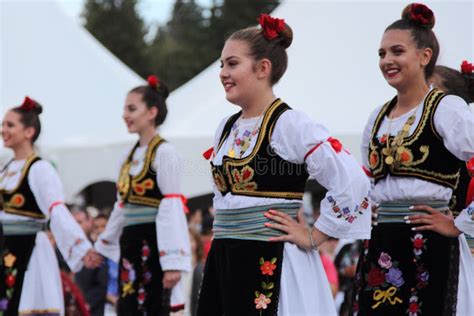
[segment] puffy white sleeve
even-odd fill
[[[32,164],[28,178],[31,189],[38,205],[44,214],[49,215],[50,221],[50,227],[55,239],[57,246],[68,265],[73,272],[79,271],[83,265],[82,259],[87,252],[92,246],[81,227],[73,217],[63,202],[64,198],[63,188],[59,177],[56,171],[49,162],[42,160]]]
[[[115,203],[109,219],[108,220],[104,231],[98,236],[97,240],[94,245],[95,248],[99,253],[117,263],[120,259],[120,246],[119,241],[123,230],[124,224],[124,218],[123,209],[119,198],[117,198],[117,202]]]
[[[106,226],[104,230],[98,237],[94,245],[96,251],[113,261],[117,263],[120,259],[120,238],[124,227],[125,221],[123,210],[123,206],[119,195],[117,192],[117,199],[114,205],[113,209],[107,222]],[[122,166],[129,154],[129,152],[124,152],[117,166],[117,174],[120,174]]]
[[[446,95],[441,101],[434,115],[434,120],[435,128],[442,138],[446,148],[460,160],[467,161],[474,157],[474,114],[471,107],[469,107],[463,99],[457,96],[451,95]]]
[[[314,225],[317,229],[332,237],[346,239],[365,239],[370,238],[370,214],[368,198],[370,183],[360,165],[350,153],[343,148],[339,141],[331,137],[328,131],[321,125],[316,123],[304,114],[294,110],[290,110],[282,114],[275,127],[271,144],[275,151],[283,158],[296,163],[305,163],[310,176],[317,181],[328,190],[327,194],[320,204],[320,216]]]
[[[455,220],[455,226],[461,231],[471,236],[474,236],[474,200],[471,204],[458,215]]]
[[[181,193],[180,178],[180,159],[175,149],[168,143],[163,143],[158,147],[153,165],[157,175],[157,184],[164,197],[161,201],[156,218],[157,241],[160,257],[160,263],[164,271],[170,270],[191,271],[190,240],[185,213],[186,208],[185,204],[185,200]]]

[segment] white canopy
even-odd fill
[[[38,144],[42,153],[56,163],[66,190],[66,196],[69,201],[86,186],[98,181],[116,180],[118,160],[136,138],[127,134],[121,117],[124,97],[131,88],[142,83],[141,79],[111,54],[77,23],[67,17],[53,1],[0,1],[1,45],[0,56],[1,64],[0,91],[3,110],[21,103],[24,96],[29,95],[44,105],[43,130]],[[285,19],[294,30],[294,41],[289,50],[289,69],[275,90],[290,106],[303,111],[329,128],[354,154],[358,155],[360,135],[371,110],[394,95],[394,90],[389,87],[379,73],[377,50],[385,27],[399,17],[406,2],[342,2],[299,0],[287,0],[273,14]],[[172,93],[168,100],[169,116],[160,132],[177,147],[183,158],[183,192],[190,197],[211,192],[211,185],[208,165],[200,154],[212,145],[215,129],[222,118],[239,110],[227,102],[219,78],[219,62],[216,62],[190,81]],[[435,13],[437,21],[434,29],[441,43],[441,54],[439,63],[457,68],[463,59],[473,60],[474,5],[472,1],[458,2],[426,1]]]
[[[1,104],[3,112],[12,107],[21,104],[25,95],[32,97],[43,105],[42,124],[42,132],[37,144],[43,156],[53,160],[57,167],[63,180],[68,201],[88,185],[98,181],[108,180],[115,181],[117,170],[117,158],[123,150],[116,148],[131,144],[134,137],[128,134],[121,117],[126,93],[133,87],[143,83],[142,79],[121,62],[75,21],[70,19],[55,1],[0,1],[1,36]]]

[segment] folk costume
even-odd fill
[[[468,280],[473,278],[469,249],[463,234],[458,238],[449,238],[432,231],[412,232],[412,225],[405,223],[404,217],[416,214],[409,206],[425,204],[446,213],[453,190],[459,183],[459,166],[458,159],[466,161],[474,155],[474,116],[461,98],[451,95],[444,95],[440,90],[431,89],[419,106],[395,119],[388,119],[388,115],[397,102],[396,98],[375,110],[370,117],[363,135],[362,152],[365,167],[371,172],[374,182],[371,198],[380,205],[378,212],[378,225],[373,227],[371,239],[364,244],[358,267],[353,310],[355,315],[474,315],[472,295],[474,289]]]
[[[118,199],[105,230],[99,237],[95,245],[98,252],[119,263],[119,288],[118,315],[166,315],[171,311],[176,311],[184,308],[185,294],[182,280],[170,291],[162,288],[163,273],[168,270],[189,271],[191,266],[190,245],[185,214],[185,198],[180,194],[179,169],[179,160],[175,149],[157,134],[148,145],[140,147],[138,142],[126,158],[122,165],[118,182]]]
[[[328,235],[338,238],[362,239],[370,236],[370,214],[368,196],[370,184],[355,160],[336,139],[331,138],[326,129],[315,123],[304,114],[292,109],[278,98],[269,106],[261,117],[243,119],[240,112],[223,120],[217,130],[214,145],[205,155],[211,160],[212,173],[214,181],[214,206],[216,210],[213,230],[214,238],[206,264],[201,288],[197,314],[201,316],[266,315],[337,315],[329,286],[318,252],[314,250],[306,251],[289,242],[267,242],[271,236],[281,236],[283,232],[268,228],[263,224],[269,221],[263,214],[270,209],[275,209],[295,217],[301,206],[306,180],[310,175],[329,190],[321,204],[321,215],[315,224],[316,228]]]
[[[3,224],[5,237],[0,270],[0,315],[64,315],[64,306],[62,285],[59,268],[54,249],[45,231],[48,221],[55,240],[56,244],[71,270],[75,272],[80,270],[83,265],[82,258],[92,246],[86,237],[82,229],[74,219],[63,203],[64,198],[62,186],[57,173],[51,164],[34,154],[23,160],[11,160],[0,173],[0,193],[3,199],[3,206],[0,212],[0,220]]]

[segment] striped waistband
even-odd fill
[[[3,225],[3,231],[5,236],[18,235],[32,235],[37,233],[37,232],[46,230],[47,224],[46,222],[41,222],[29,220],[19,221],[7,221],[3,220],[1,224]]]
[[[158,209],[154,207],[135,206],[129,204],[125,204],[123,209],[124,213],[125,221],[124,226],[138,225],[148,223],[154,223],[156,219],[156,216],[158,212]]]
[[[233,239],[267,241],[269,237],[274,237],[283,235],[283,232],[263,226],[265,222],[271,222],[263,214],[269,210],[277,210],[285,213],[295,218],[299,209],[301,208],[301,203],[283,203],[246,208],[234,209],[217,209],[213,225],[214,239],[222,239],[226,238]]]
[[[403,217],[420,214],[427,214],[423,211],[410,210],[408,207],[418,205],[427,205],[440,212],[447,213],[448,209],[448,201],[392,201],[388,202],[384,202],[380,203],[378,210],[377,223],[404,223],[407,221]]]

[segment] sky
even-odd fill
[[[138,8],[139,12],[146,22],[147,26],[163,25],[167,22],[171,14],[174,2],[174,0],[139,0],[139,4]],[[66,13],[66,14],[82,23],[80,17],[85,1],[86,0],[36,0],[39,1],[55,1],[59,3]],[[205,8],[209,7],[212,2],[211,0],[197,0],[196,2],[200,5]],[[155,29],[153,26],[151,29]]]

